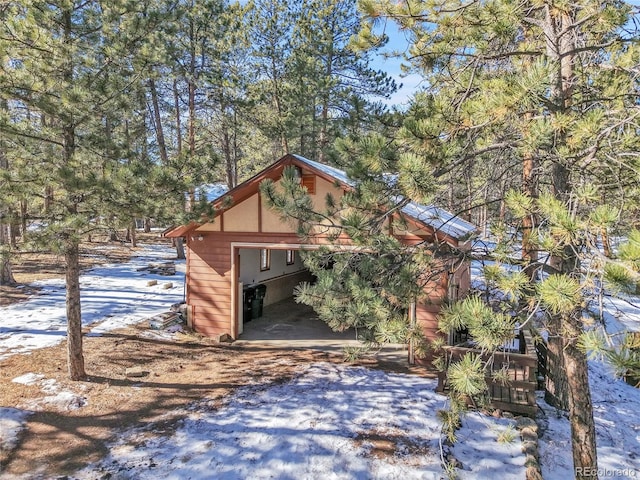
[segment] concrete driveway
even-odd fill
[[[264,308],[263,316],[245,323],[243,332],[234,344],[251,346],[260,345],[279,348],[292,348],[296,349],[305,348],[326,351],[341,352],[345,347],[361,345],[357,339],[355,330],[351,329],[344,332],[334,332],[324,321],[320,320],[314,310],[309,306],[298,304],[291,298],[277,303]],[[400,344],[386,345],[377,356],[388,361],[407,362],[407,351],[405,346]]]

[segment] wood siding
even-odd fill
[[[237,332],[233,331],[232,306],[232,286],[237,284],[232,277],[231,246],[232,242],[240,242],[274,244],[295,244],[300,241],[296,234],[257,234],[253,232],[211,232],[204,234],[203,241],[188,239],[187,244],[189,252],[187,275],[187,303],[193,307],[192,316],[194,329],[203,335],[212,336],[227,333],[235,337]]]

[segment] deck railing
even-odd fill
[[[502,351],[491,354],[484,354],[478,349],[460,346],[445,346],[446,356],[446,366],[461,359],[466,353],[473,353],[482,356],[482,360],[488,364],[486,380],[488,386],[490,399],[490,406],[497,409],[530,416],[535,416],[537,408],[535,391],[538,385],[538,360],[532,335],[528,329],[521,329],[517,337],[517,351]],[[437,391],[442,393],[448,391],[446,370],[438,374],[438,386]],[[493,374],[499,371],[506,371],[508,379],[506,382],[495,380]]]

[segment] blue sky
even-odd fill
[[[386,58],[384,54],[393,52],[404,53],[408,50],[409,42],[404,33],[398,29],[397,24],[391,20],[383,24],[377,29],[376,33],[385,32],[389,38],[389,41],[379,54],[374,56],[372,65],[375,69],[384,71],[394,78],[398,84],[404,85],[391,98],[383,101],[388,105],[406,106],[408,101],[413,94],[418,90],[423,79],[420,75],[414,74],[406,74],[402,72],[401,66],[404,62],[402,58],[394,57]]]

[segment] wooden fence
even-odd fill
[[[538,359],[532,336],[528,329],[521,329],[518,336],[518,351],[511,351],[497,352],[493,354],[483,354],[482,359],[490,366],[487,371],[486,382],[489,389],[490,405],[494,408],[534,417],[537,409],[535,392],[538,386]],[[449,364],[458,361],[467,353],[482,354],[479,349],[456,346],[445,347],[447,358],[447,369]],[[438,386],[437,391],[442,393],[448,391],[446,371],[438,374]],[[504,369],[508,374],[508,381],[504,384],[494,379],[493,374]]]

